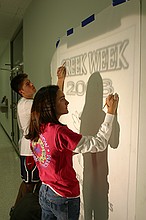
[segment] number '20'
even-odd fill
[[[86,91],[87,85],[83,80],[80,80],[76,82],[76,83],[72,81],[68,81],[67,84],[67,92],[66,94],[70,96],[75,96],[73,95],[82,96],[84,95]],[[107,95],[113,93],[114,91],[114,89],[112,85],[112,81],[109,79],[103,79],[103,97],[107,97]]]

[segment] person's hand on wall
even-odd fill
[[[63,65],[59,67],[57,71],[57,75],[58,79],[62,79],[61,78],[65,79],[66,74],[66,70],[65,63],[63,63]]]
[[[109,97],[106,98],[107,112],[110,114],[116,114],[119,100],[119,97],[117,93],[113,94],[115,95],[111,94],[107,96]]]
[[[57,73],[58,80],[57,84],[62,91],[63,91],[65,76],[66,78],[66,70],[65,63],[63,63],[63,65],[58,68]]]

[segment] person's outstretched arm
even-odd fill
[[[108,142],[111,134],[113,121],[115,115],[117,110],[119,99],[118,94],[112,95],[114,94],[112,94],[108,96],[106,100],[107,112],[105,119],[96,135],[94,136],[82,136],[77,146],[74,150],[73,152],[76,153],[84,153],[89,152],[93,153],[97,152],[104,151],[108,145]]]
[[[62,92],[64,88],[64,82],[66,75],[66,70],[65,63],[60,67],[59,67],[57,71],[57,75],[58,79],[57,84]]]

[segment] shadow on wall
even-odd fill
[[[83,188],[84,210],[84,219],[87,220],[91,219],[100,220],[108,220],[108,195],[109,185],[107,177],[108,175],[108,148],[104,151],[99,153],[89,153],[83,154],[84,165],[83,180]],[[95,135],[99,129],[103,121],[104,121],[105,113],[102,109],[103,105],[103,84],[101,76],[99,72],[94,72],[89,79],[87,86],[86,98],[85,103],[82,114],[80,119],[81,119],[80,133],[84,135]],[[116,116],[113,125],[113,129],[109,143],[112,148],[117,148],[119,143],[119,136],[120,128]]]

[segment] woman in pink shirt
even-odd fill
[[[93,153],[103,151],[106,149],[111,134],[114,115],[117,109],[119,98],[117,94],[113,95],[114,94],[109,95],[106,100],[107,108],[107,113],[101,127],[95,136],[83,136],[74,132],[64,125],[59,121],[60,116],[68,113],[68,106],[69,102],[65,99],[64,93],[56,85],[52,85],[41,88],[35,95],[31,111],[31,117],[29,131],[28,135],[26,137],[31,140],[31,148],[39,171],[39,175],[42,182],[43,183],[40,190],[39,200],[42,210],[42,220],[56,219],[61,220],[78,220],[80,211],[80,194],[79,183],[76,177],[76,174],[73,168],[72,157],[74,153],[84,153],[89,152]]]

